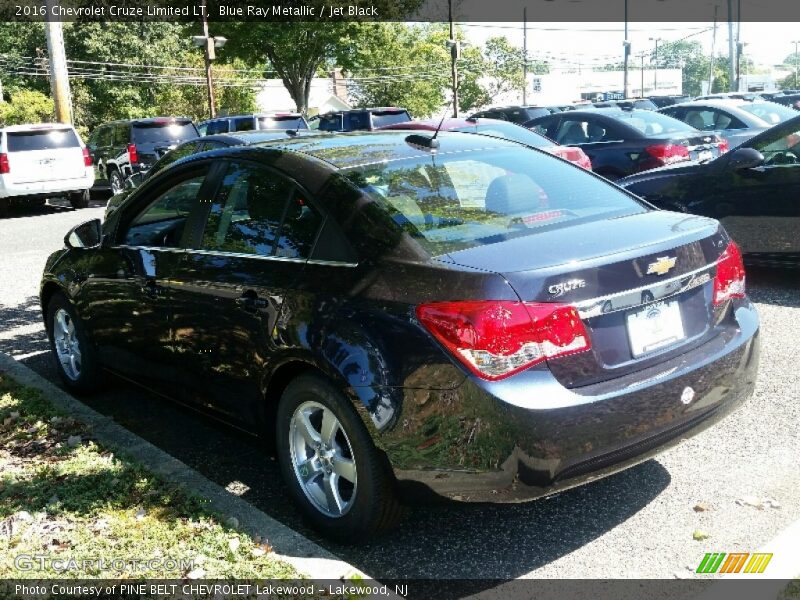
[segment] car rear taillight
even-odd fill
[[[723,139],[724,140],[720,140],[718,144],[718,148],[719,154],[722,154],[728,151],[729,151],[729,143],[728,141]]]
[[[591,347],[586,329],[575,308],[565,304],[504,301],[461,301],[424,304],[417,307],[416,315],[425,328],[474,374],[486,380],[500,380],[546,360],[587,350]]]
[[[672,164],[677,162],[690,160],[690,155],[687,147],[679,144],[657,144],[645,147],[645,152],[664,165]]]
[[[130,163],[133,164],[138,162],[138,156],[137,149],[135,144],[131,143],[132,144],[128,144],[127,149],[129,156]]]
[[[580,166],[588,170],[592,170],[591,162],[589,158],[581,148],[565,146],[554,146],[546,149],[553,154]]]
[[[10,173],[10,166],[7,153],[0,153],[0,174],[6,174]]]
[[[745,294],[745,271],[742,256],[738,247],[734,242],[730,242],[725,250],[720,257],[717,264],[717,272],[714,281],[714,305],[720,305],[732,298],[742,298]]]
[[[93,165],[92,158],[87,147],[83,147],[82,151],[83,155],[83,158],[85,167],[90,167]]]

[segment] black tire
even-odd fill
[[[119,170],[115,168],[109,170],[108,178],[109,184],[112,196],[118,194],[124,190],[124,180]]]
[[[101,380],[101,372],[96,357],[96,353],[89,340],[84,326],[74,307],[62,293],[56,293],[48,303],[46,315],[46,325],[51,351],[59,374],[64,383],[69,389],[79,392],[88,392],[93,391],[99,387]],[[57,330],[56,315],[61,311],[65,312],[74,328],[74,338],[80,353],[79,369],[77,373],[70,373],[69,368],[62,364],[56,344],[63,344],[63,338]]]
[[[73,208],[78,209],[88,208],[90,203],[90,194],[88,189],[80,192],[77,192],[70,194],[69,201]]]
[[[299,376],[288,385],[282,396],[277,410],[276,425],[276,440],[278,459],[283,477],[292,496],[310,522],[328,538],[345,543],[353,543],[374,536],[395,526],[402,516],[403,508],[397,499],[394,483],[386,458],[376,449],[364,424],[349,401],[332,385],[322,377],[308,374]],[[334,517],[326,515],[307,497],[299,481],[292,461],[291,434],[291,422],[297,408],[309,401],[323,405],[335,415],[349,442],[357,476],[357,484],[351,506],[345,514]]]

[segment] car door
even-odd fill
[[[758,167],[743,169],[724,169],[719,176],[715,192],[715,215],[723,224],[745,253],[752,255],[776,255],[777,259],[800,256],[800,164],[800,118],[796,118],[784,125],[775,127],[747,142],[742,146],[757,149],[764,157],[764,163]]]
[[[235,419],[251,419],[252,401],[261,397],[261,377],[275,347],[273,333],[284,299],[301,273],[322,219],[301,188],[288,177],[257,163],[238,160],[224,163],[224,173],[218,191],[208,206],[202,228],[197,228],[195,240],[171,278],[174,354],[180,358],[186,398],[212,407]],[[298,235],[287,234],[289,227],[299,231]]]
[[[135,198],[121,208],[122,213],[117,230],[112,239],[94,254],[93,263],[83,287],[83,314],[102,361],[113,370],[144,383],[168,388],[171,394],[175,391],[170,329],[169,290],[172,273],[180,262],[187,237],[187,224],[207,179],[208,164],[194,164],[148,182],[136,194]]]

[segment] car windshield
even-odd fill
[[[152,123],[135,124],[133,128],[133,142],[147,144],[167,141],[172,142],[180,140],[187,140],[199,137],[195,126],[190,122],[169,122],[165,123],[156,122]]]
[[[663,114],[648,110],[644,110],[634,109],[635,110],[612,111],[606,112],[607,116],[612,117],[633,127],[646,135],[657,135],[667,133],[692,132],[694,128],[678,120]]]
[[[346,175],[367,194],[376,199],[400,226],[434,256],[538,233],[542,231],[647,211],[643,206],[611,184],[540,152],[520,148],[482,149],[424,156],[359,166],[345,171]]]
[[[307,129],[309,128],[305,121],[301,116],[282,115],[280,116],[267,116],[258,118],[258,129],[284,129],[288,130]]]
[[[785,121],[798,116],[798,111],[783,105],[771,102],[754,102],[741,105],[740,108],[745,111],[754,115],[767,123],[767,124],[772,125]]]
[[[510,140],[519,143],[534,147],[541,148],[549,147],[556,144],[545,137],[544,137],[524,127],[510,123],[499,122],[488,124],[479,123],[475,126],[468,126],[455,129],[455,131],[459,131],[478,134]]]
[[[44,129],[42,130],[36,130],[12,132],[7,132],[7,143],[9,152],[44,150],[79,147],[80,143],[74,130],[70,129]]]

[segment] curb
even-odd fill
[[[123,453],[158,475],[179,486],[189,493],[207,499],[211,509],[238,520],[238,529],[253,537],[257,535],[267,539],[274,550],[276,558],[290,564],[299,572],[315,580],[332,580],[347,579],[354,575],[367,579],[372,579],[353,566],[337,557],[311,540],[262,512],[246,501],[228,492],[222,487],[206,478],[198,472],[71,396],[7,354],[0,352],[0,371],[8,374],[18,383],[40,390],[51,403],[92,428],[94,438],[116,452]]]

